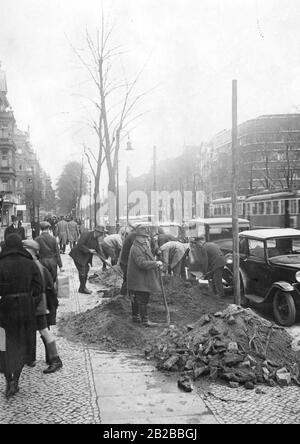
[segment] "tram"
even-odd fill
[[[249,220],[252,229],[267,228],[288,228],[286,227],[300,229],[300,191],[290,192],[292,191],[274,191],[254,195],[242,196],[238,197],[238,216]],[[232,207],[231,198],[224,198],[222,199],[216,199],[211,202],[210,209],[210,217],[230,217],[232,214]]]

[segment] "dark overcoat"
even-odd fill
[[[94,237],[94,231],[89,231],[81,234],[81,235],[76,245],[74,246],[69,254],[75,262],[81,265],[88,265],[88,264],[92,265],[92,260],[93,256],[89,250],[94,248],[101,256],[101,250],[97,238]]]
[[[137,291],[153,293],[162,291],[157,267],[157,263],[151,251],[150,246],[145,237],[137,236],[130,250],[127,274],[127,283],[129,291]]]
[[[225,258],[219,246],[211,242],[201,245],[197,244],[193,244],[191,248],[192,254],[196,261],[193,265],[193,271],[197,270],[197,269],[205,274],[216,271],[217,269],[225,266]]]
[[[40,248],[39,249],[39,255],[40,261],[44,267],[48,269],[52,276],[54,283],[57,279],[57,267],[62,268],[62,262],[58,245],[55,237],[51,236],[49,233],[43,232],[40,236],[35,239],[38,243]]]
[[[40,274],[30,254],[24,250],[10,250],[0,253],[0,325],[5,332],[6,340],[6,351],[0,351],[0,371],[4,373],[12,373],[16,371],[21,370],[24,365],[32,363],[36,358],[36,308],[41,299],[42,287],[42,282]]]

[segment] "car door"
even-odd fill
[[[243,267],[249,280],[249,291],[254,294],[259,296],[264,297],[270,287],[272,279],[270,267],[266,260],[265,251],[265,244],[263,240],[257,239],[248,239],[248,253],[243,262]]]

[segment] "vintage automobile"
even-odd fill
[[[300,307],[300,230],[284,228],[282,229],[268,229],[247,231],[239,233],[240,255],[240,269],[242,304],[247,305],[248,303],[261,304],[272,304],[274,318],[279,325],[286,326],[290,326],[295,323],[297,311]],[[232,288],[232,265],[233,261],[231,252],[226,257],[227,264],[224,270],[223,279],[226,288]]]
[[[198,237],[205,237],[206,242],[211,242],[215,243],[219,245],[224,254],[232,252],[232,246],[233,242],[232,237],[232,218],[200,218],[198,219],[193,219],[189,221],[185,224],[185,236],[188,242],[189,238]],[[239,219],[239,231],[244,231],[250,229],[250,222],[246,219]]]

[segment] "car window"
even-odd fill
[[[264,249],[264,242],[260,240],[253,239],[249,239],[249,255],[256,258],[263,259],[265,258]]]
[[[269,239],[267,242],[267,247],[268,255],[271,259],[273,257],[286,255],[293,254],[299,254],[300,252],[300,239],[296,238],[277,238],[275,239]]]

